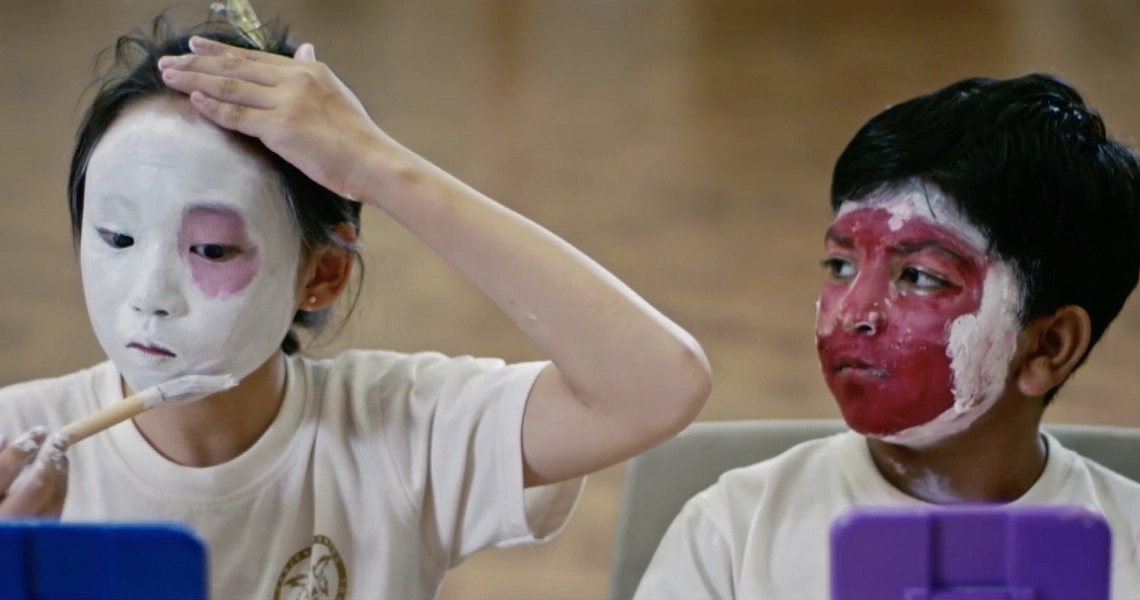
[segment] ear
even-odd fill
[[[355,258],[353,252],[335,244],[329,244],[313,252],[300,274],[297,310],[314,311],[320,310],[332,304],[346,288],[349,282]],[[334,234],[345,242],[349,246],[356,246],[356,234],[353,228],[343,222],[334,228]]]
[[[1064,382],[1078,365],[1088,350],[1091,337],[1091,325],[1087,312],[1079,306],[1069,305],[1057,310],[1054,314],[1034,319],[1021,332],[1022,357],[1016,378],[1018,389],[1027,396],[1039,397]]]

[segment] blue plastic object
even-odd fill
[[[836,520],[831,530],[831,600],[1109,600],[1111,575],[1111,531],[1104,518],[1083,508],[1055,507],[1004,507],[992,506],[930,509],[869,509],[857,510]]]
[[[0,521],[0,600],[206,600],[208,593],[207,557],[205,544],[197,535],[183,526],[170,524],[88,524],[45,521]]]

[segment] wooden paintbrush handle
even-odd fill
[[[135,395],[74,422],[64,427],[61,432],[68,436],[69,442],[73,445],[84,439],[144,412],[145,408],[143,400],[139,395]]]

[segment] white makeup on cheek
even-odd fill
[[[283,197],[277,173],[216,127],[171,100],[134,105],[113,124],[95,149],[88,168],[80,252],[85,297],[96,336],[133,391],[147,389],[180,374],[199,372],[224,372],[243,379],[277,351],[293,319],[301,238],[288,205]],[[223,209],[242,216],[250,241],[260,255],[256,274],[242,291],[224,297],[208,298],[192,279],[188,250],[178,244],[184,218],[192,210],[203,206]],[[124,248],[109,247],[96,230],[102,227],[131,237],[134,243]]]
[[[834,328],[834,323],[832,319],[823,320],[824,318],[821,312],[821,302],[818,298],[815,303],[815,322],[816,338],[825,337],[829,336],[832,332]]]
[[[986,277],[981,305],[975,314],[961,316],[951,324],[947,350],[954,376],[954,409],[959,413],[965,413],[976,407],[986,410],[1003,393],[1008,375],[1008,366],[1016,350],[1020,322],[1018,316],[1021,299],[1019,287],[1012,267],[1004,262],[992,264]]]
[[[932,420],[890,436],[881,437],[884,441],[914,447],[926,446],[964,431],[993,406],[1003,393],[1008,375],[1008,365],[1016,350],[1019,322],[1020,290],[1012,267],[1005,262],[995,262],[990,265],[984,284],[981,304],[976,312],[956,318],[950,325],[947,353],[952,362],[954,405]]]

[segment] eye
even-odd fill
[[[854,277],[857,271],[856,267],[852,262],[838,258],[829,258],[821,261],[821,265],[829,271],[831,277],[838,279],[848,279]]]
[[[900,279],[916,289],[926,291],[937,291],[951,287],[951,285],[947,280],[920,269],[913,267],[905,267],[900,274]]]
[[[130,247],[134,245],[134,238],[128,235],[101,228],[96,229],[102,240],[110,246],[117,249],[122,249]]]
[[[220,262],[228,260],[240,253],[240,247],[217,244],[201,244],[190,247],[190,252],[210,261],[216,262]]]

